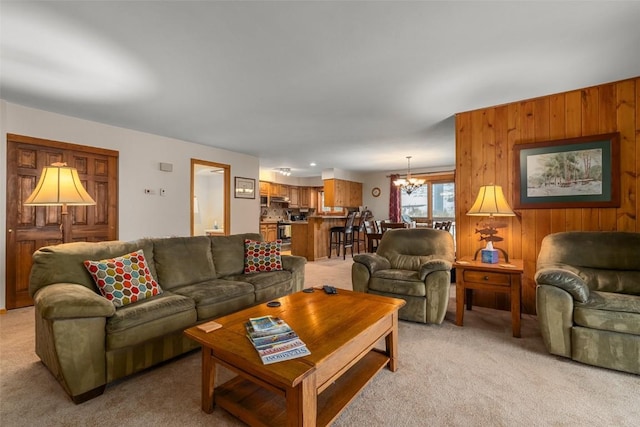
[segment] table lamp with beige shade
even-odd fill
[[[481,234],[480,240],[484,240],[493,245],[497,242],[504,239],[499,236],[495,222],[495,218],[500,216],[504,217],[516,215],[510,207],[506,200],[501,186],[495,185],[481,186],[476,199],[470,210],[467,213],[468,216],[488,216],[489,220],[484,229],[475,231]],[[500,251],[503,255],[507,264],[509,262],[508,255],[505,249],[493,247]],[[474,255],[474,260],[476,260],[479,252],[485,248],[479,248]]]
[[[76,168],[68,167],[66,163],[53,163],[52,165],[44,167],[37,185],[32,193],[23,204],[26,206],[62,206],[62,217],[60,227],[62,234],[62,242],[65,243],[64,225],[68,214],[67,206],[86,206],[97,205],[93,199],[87,192],[81,182]]]

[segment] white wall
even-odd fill
[[[259,170],[259,159],[252,156],[169,138],[98,123],[30,108],[0,100],[0,134],[2,141],[0,152],[0,212],[6,225],[6,133],[10,133],[119,151],[119,240],[131,240],[143,237],[170,236],[188,236],[190,232],[190,158],[231,165],[231,183],[236,175],[258,180]],[[231,188],[231,233],[259,232],[259,199],[235,199]],[[0,308],[5,308],[6,280],[6,227],[0,227],[1,252],[0,257]],[[173,172],[159,171],[159,162],[173,163]],[[154,189],[155,195],[144,195],[144,188]],[[159,188],[167,189],[167,195],[162,198],[159,194]]]

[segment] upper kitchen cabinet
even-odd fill
[[[288,190],[289,190],[289,207],[292,208],[296,208],[300,207],[300,187],[290,186]]]
[[[289,186],[282,184],[275,183],[271,183],[271,196],[276,197],[289,198]]]
[[[309,208],[310,206],[310,198],[311,188],[309,187],[300,187],[298,188],[299,196],[299,207],[302,208]]]
[[[259,181],[260,196],[269,196],[270,194],[270,188],[271,184],[269,182],[263,181]]]
[[[362,205],[362,183],[336,179],[324,180],[324,203],[326,207],[357,207]]]

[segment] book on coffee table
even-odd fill
[[[286,322],[276,317],[269,316],[265,316],[260,318],[251,318],[245,325],[247,332],[247,336],[255,348],[264,364],[268,364],[305,356],[311,354],[306,345],[290,327]]]

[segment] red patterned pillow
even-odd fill
[[[274,242],[263,242],[246,239],[245,244],[244,273],[246,274],[269,271],[277,271],[282,270],[281,250],[282,240],[277,240]]]
[[[96,261],[84,261],[85,266],[92,276],[102,295],[113,303],[116,307],[120,307],[162,293],[162,289],[152,276],[148,268],[143,251],[138,251],[115,258]]]

